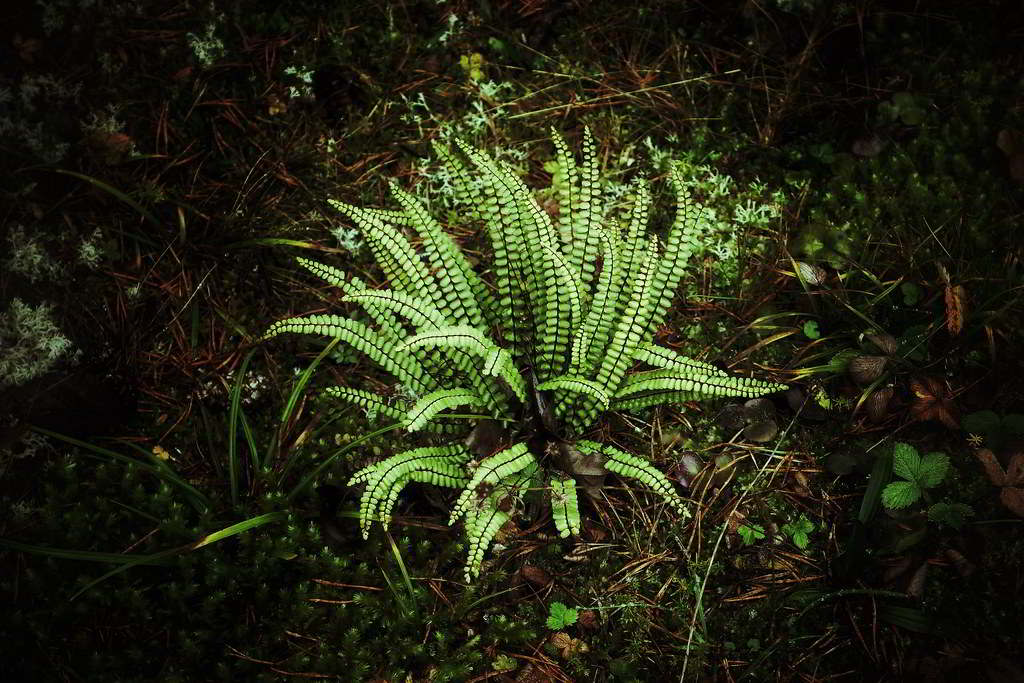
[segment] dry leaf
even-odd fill
[[[1006,486],[1020,486],[1024,485],[1024,453],[1015,453],[1012,457],[1006,470]]]
[[[992,484],[1002,487],[1007,484],[1006,472],[1005,472],[992,451],[988,449],[980,449],[974,452],[976,456],[982,464],[985,471]]]
[[[589,630],[595,630],[599,627],[598,616],[596,612],[592,610],[584,610],[578,613],[578,624],[582,629]]]
[[[858,355],[851,360],[847,369],[851,377],[860,385],[867,385],[879,378],[884,371],[887,364],[888,360],[885,356],[871,355]]]
[[[941,422],[950,429],[959,429],[956,406],[948,389],[939,379],[927,376],[910,379],[910,388],[915,398],[910,407],[910,413],[913,419],[918,421],[937,420]]]
[[[865,402],[866,411],[871,422],[876,423],[883,421],[887,414],[889,405],[895,390],[891,387],[884,387],[872,393]]]
[[[955,336],[962,331],[964,320],[966,304],[966,289],[961,285],[953,285],[947,284],[945,288],[946,320],[946,325],[950,334]]]
[[[1024,517],[1024,489],[1013,487],[1004,487],[1000,493],[1000,500],[1010,511],[1020,517]]]
[[[521,576],[527,581],[537,587],[543,588],[549,585],[553,580],[550,574],[542,568],[530,565],[524,565],[520,571]]]
[[[564,632],[557,632],[552,635],[549,641],[556,649],[562,658],[567,659],[577,654],[589,652],[589,648],[583,641],[577,638],[573,638]]]

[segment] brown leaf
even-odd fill
[[[577,654],[585,653],[589,651],[587,644],[580,639],[574,638],[563,632],[557,632],[552,635],[549,641],[556,649],[562,658],[567,659]]]
[[[1015,453],[1012,457],[1006,470],[1006,486],[1019,486],[1024,485],[1024,453]]]
[[[1000,500],[1010,511],[1020,517],[1024,517],[1024,489],[1013,487],[1004,487],[1000,492]]]
[[[966,303],[966,289],[961,285],[952,285],[947,283],[945,289],[946,319],[946,325],[948,330],[951,335],[957,335],[962,331],[965,313]]]
[[[589,630],[595,630],[599,627],[598,616],[596,612],[592,610],[584,610],[578,613],[578,624],[582,629]]]
[[[910,413],[913,419],[919,421],[938,420],[951,429],[959,429],[956,406],[953,402],[951,394],[941,381],[933,377],[926,376],[910,379],[910,388],[915,398],[910,407]]]
[[[543,588],[549,585],[553,580],[550,574],[542,568],[530,565],[524,565],[520,570],[520,574],[525,580],[537,587]]]
[[[870,421],[876,423],[883,421],[887,414],[889,405],[895,391],[892,386],[879,389],[871,394],[865,402],[865,407]]]
[[[974,453],[981,463],[986,473],[992,484],[1001,487],[1007,485],[1007,476],[1005,472],[992,451],[988,449],[979,449]]]
[[[879,378],[888,363],[888,359],[884,356],[872,355],[858,355],[851,360],[847,368],[848,372],[855,382],[861,385],[867,385]]]

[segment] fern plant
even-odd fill
[[[464,521],[468,544],[467,581],[478,575],[484,554],[496,535],[522,508],[525,495],[546,490],[557,530],[563,537],[580,533],[579,489],[594,495],[608,472],[643,483],[683,514],[686,508],[667,477],[646,460],[609,445],[582,438],[605,411],[629,411],[706,397],[756,397],[785,388],[778,384],[737,376],[648,341],[664,320],[688,258],[701,246],[696,210],[678,173],[668,175],[676,196],[676,217],[663,243],[646,233],[651,201],[646,183],[634,183],[635,199],[622,224],[604,214],[594,140],[586,130],[581,165],[558,134],[552,133],[559,168],[557,219],[545,212],[509,166],[457,140],[454,150],[435,145],[435,151],[456,177],[455,191],[468,216],[485,224],[493,249],[492,276],[485,280],[419,201],[393,184],[391,190],[399,210],[366,209],[331,200],[331,205],[358,226],[392,287],[371,290],[364,282],[327,265],[300,258],[300,265],[343,292],[342,301],[361,305],[371,324],[335,315],[296,317],[273,323],[263,339],[290,332],[338,337],[369,357],[397,379],[402,388],[393,398],[354,387],[334,386],[326,394],[363,408],[370,414],[400,421],[408,431],[449,436],[449,443],[405,451],[357,471],[350,483],[363,485],[359,521],[365,538],[373,521],[388,523],[401,490],[411,481],[460,489],[449,522]],[[479,421],[464,440],[450,439],[469,428],[459,412],[468,406]]]

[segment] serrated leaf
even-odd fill
[[[901,442],[896,442],[893,447],[893,472],[898,476],[909,481],[916,481],[917,479],[921,464],[921,460],[918,451],[911,445]]]
[[[949,526],[955,529],[960,529],[964,524],[969,516],[973,515],[974,511],[971,507],[965,504],[957,503],[936,503],[929,508],[928,513],[928,517],[931,521]]]
[[[886,508],[891,509],[901,509],[907,507],[919,499],[921,494],[920,488],[914,482],[908,481],[898,481],[890,483],[886,486],[882,493],[882,501]]]
[[[945,454],[938,452],[933,452],[925,455],[921,460],[918,477],[915,479],[921,488],[931,488],[936,486],[943,481],[948,471],[949,463],[949,458]]]
[[[576,623],[578,616],[577,609],[568,607],[562,603],[558,602],[553,602],[549,607],[549,615],[546,621],[546,625],[552,630],[558,630]]]

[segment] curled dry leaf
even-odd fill
[[[865,409],[871,422],[876,423],[883,421],[887,414],[889,405],[894,394],[894,387],[888,386],[877,390],[872,393],[865,402]]]
[[[965,316],[966,304],[966,289],[961,285],[955,285],[947,284],[945,290],[946,318],[946,325],[948,330],[951,335],[957,335],[962,331]]]
[[[596,612],[592,610],[584,610],[578,613],[578,625],[585,630],[595,630],[599,627],[598,616]]]
[[[847,368],[849,374],[854,381],[861,385],[866,385],[871,383],[880,377],[884,371],[889,360],[884,356],[874,355],[858,355],[851,360]]]
[[[805,283],[812,285],[821,285],[827,280],[827,272],[819,266],[802,262],[795,262],[798,275]]]
[[[898,341],[890,334],[884,332],[880,333],[868,333],[864,336],[881,351],[887,355],[892,355],[897,352],[899,345]]]
[[[1000,493],[1000,499],[1004,506],[1019,517],[1024,518],[1024,489],[1015,487],[1004,487]]]
[[[973,574],[976,568],[974,564],[969,561],[961,552],[951,548],[945,551],[945,556],[950,562],[961,576],[965,578]]]

